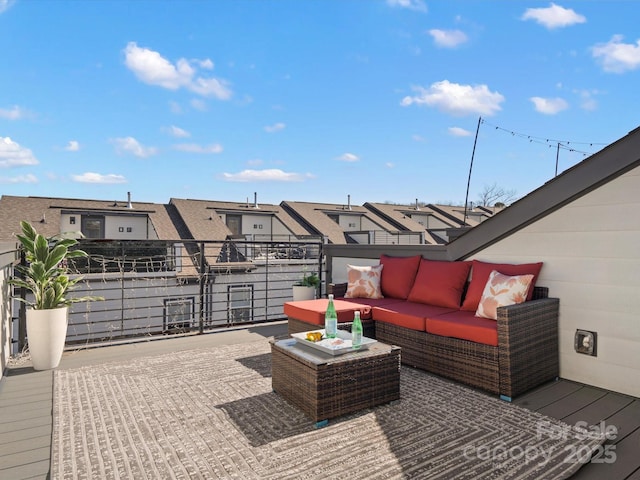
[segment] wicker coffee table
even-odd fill
[[[369,349],[333,356],[300,344],[293,338],[281,340],[271,340],[272,364],[272,384],[273,390],[305,413],[320,427],[326,425],[330,419],[363,409],[400,399],[400,348],[378,342],[370,346]]]

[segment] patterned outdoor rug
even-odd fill
[[[198,478],[268,479],[471,478],[566,478],[581,466],[576,457],[590,454],[602,441],[551,419],[416,370],[401,367],[401,401],[330,421],[328,427],[317,429],[311,420],[272,391],[270,373],[270,348],[267,341],[167,354],[128,361],[54,372],[54,419],[51,478],[193,479]]]

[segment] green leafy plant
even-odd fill
[[[297,285],[302,286],[304,286],[313,287],[317,289],[320,285],[320,280],[317,274],[313,273],[309,275],[305,273],[301,281],[297,283]]]
[[[22,234],[17,236],[25,253],[27,265],[17,265],[16,270],[23,276],[19,278],[11,278],[10,283],[16,286],[25,288],[33,293],[35,299],[31,302],[21,298],[17,298],[37,310],[53,309],[79,302],[105,300],[101,297],[91,296],[68,298],[67,294],[83,277],[71,279],[68,274],[68,259],[87,257],[87,253],[79,249],[69,250],[78,243],[76,239],[68,238],[63,238],[59,235],[49,238],[37,233],[33,226],[25,221],[21,221]]]

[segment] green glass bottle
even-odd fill
[[[360,316],[360,311],[354,311],[354,317],[351,329],[352,339],[352,346],[354,349],[358,349],[361,347],[362,343],[363,332],[363,328]]]
[[[327,309],[325,315],[325,334],[327,338],[336,338],[337,334],[337,313],[335,309],[333,298],[334,298],[333,294],[329,294],[328,298],[328,302]]]

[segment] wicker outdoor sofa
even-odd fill
[[[401,359],[403,364],[422,369],[496,394],[508,401],[526,391],[558,377],[559,371],[558,336],[559,298],[548,298],[548,288],[535,285],[536,273],[525,301],[496,308],[496,320],[478,317],[476,312],[463,310],[470,296],[477,295],[478,285],[474,285],[472,263],[476,269],[477,281],[481,280],[480,269],[492,269],[492,264],[480,262],[431,262],[421,258],[420,266],[424,264],[441,273],[455,264],[469,263],[467,272],[471,271],[471,282],[465,277],[459,290],[456,308],[443,308],[441,299],[434,299],[435,305],[423,303],[413,294],[403,297],[386,296],[377,299],[365,298],[344,298],[348,284],[331,285],[329,291],[335,295],[340,328],[349,328],[354,310],[359,310],[364,320],[365,334],[385,343],[400,346],[402,350]],[[321,326],[326,299],[298,302],[286,302],[285,307],[290,333],[310,330]],[[423,279],[431,289],[435,285],[452,284],[446,278],[431,278],[414,271],[411,288]],[[524,265],[495,264],[495,268],[504,270],[506,275],[517,275]],[[390,273],[394,268],[387,257],[383,255],[381,261]],[[456,265],[459,285],[465,270]],[[398,290],[387,282],[387,291]],[[383,290],[385,271],[381,269]],[[541,264],[535,264],[539,273]]]

